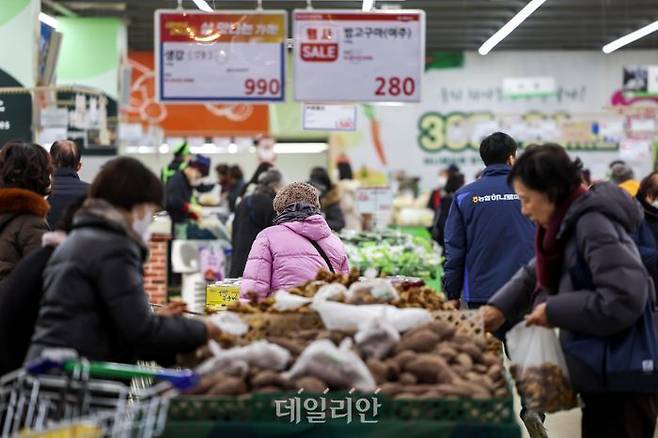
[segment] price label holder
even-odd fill
[[[357,109],[355,105],[337,105],[315,104],[305,104],[303,110],[303,130],[334,131],[356,131]]]
[[[285,98],[285,67],[287,24],[286,11],[225,11],[208,13],[197,11],[157,10],[154,15],[156,68],[156,93],[158,102],[175,103],[250,102],[282,102]]]
[[[393,198],[393,194],[390,187],[359,187],[356,196],[357,210],[362,214],[377,214],[390,212],[392,208]]]
[[[425,42],[425,11],[389,11],[363,12],[351,10],[294,10],[293,15],[293,31],[295,40],[294,67],[294,88],[296,101],[313,102],[419,102],[421,98],[421,83],[424,66]]]

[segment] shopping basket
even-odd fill
[[[27,437],[77,438],[116,437],[126,438],[159,436],[164,428],[170,399],[182,390],[195,385],[199,377],[190,370],[164,370],[121,364],[101,362],[92,362],[82,359],[55,360],[48,358],[43,358],[0,378],[0,433],[2,437]]]

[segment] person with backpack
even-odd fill
[[[51,188],[51,177],[53,170],[48,152],[41,145],[15,141],[4,144],[0,152],[0,281],[7,277],[22,258],[41,248],[43,234],[49,231],[47,217],[49,206],[46,200]]]
[[[571,384],[582,398],[582,438],[653,437],[658,415],[658,380],[653,368],[655,358],[650,355],[636,355],[642,351],[638,346],[648,345],[655,355],[657,333],[653,324],[654,286],[631,236],[642,220],[642,213],[635,200],[611,183],[595,184],[589,191],[582,186],[581,165],[578,160],[572,161],[563,147],[555,144],[529,147],[516,162],[508,177],[521,201],[523,213],[537,224],[535,257],[495,294],[481,310],[487,330],[496,330],[507,321],[514,322],[525,319],[526,324],[559,329],[562,348],[565,354]],[[619,347],[627,342],[634,346],[619,356]],[[630,374],[634,378],[623,383],[616,376]],[[639,387],[637,383],[648,376],[650,382]],[[649,329],[636,331],[638,324]]]
[[[238,205],[232,225],[232,251],[229,277],[234,278],[241,277],[243,273],[251,247],[258,234],[265,229],[271,226],[276,215],[273,206],[273,201],[277,192],[282,187],[282,175],[277,169],[271,169],[260,175],[259,184],[253,192],[245,197]]]
[[[259,233],[250,251],[241,285],[241,297],[248,298],[253,292],[262,297],[266,297],[276,290],[293,287],[315,278],[318,272],[323,269],[331,272],[349,273],[349,266],[346,251],[340,239],[333,234],[322,214],[320,208],[319,191],[310,184],[297,182],[288,185],[279,191],[273,201],[273,205],[276,215],[272,226]]]

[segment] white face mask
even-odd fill
[[[438,180],[438,183],[439,187],[445,187],[445,186],[447,183],[447,177],[443,176],[440,176]]]
[[[145,213],[143,217],[134,219],[132,223],[132,227],[135,233],[140,236],[143,242],[148,245],[151,235],[150,228],[153,218],[154,210],[150,208],[146,208]]]

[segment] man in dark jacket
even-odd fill
[[[193,197],[194,193],[194,189],[199,183],[201,179],[209,174],[210,164],[210,159],[202,155],[196,155],[183,170],[178,171],[174,176],[170,178],[166,185],[166,209],[170,216],[172,221],[172,226],[185,223],[190,219],[196,220],[199,219],[200,211],[195,205]]]
[[[632,235],[634,240],[637,245],[644,264],[654,280],[654,284],[658,285],[658,172],[653,172],[642,181],[638,192],[636,198],[644,210],[644,219],[639,227]]]
[[[501,287],[524,265],[533,257],[534,224],[522,215],[518,197],[507,183],[507,176],[515,159],[517,146],[514,140],[508,135],[499,132],[491,135],[483,140],[480,147],[480,155],[487,166],[480,179],[462,188],[456,192],[447,220],[444,239],[446,261],[445,265],[444,290],[449,300],[459,300],[462,296],[469,308],[477,308],[486,303],[497,290]]]
[[[259,177],[259,184],[253,193],[245,197],[238,205],[233,222],[232,233],[232,247],[231,266],[229,276],[233,278],[242,277],[249,253],[257,235],[266,228],[271,226],[276,214],[273,207],[273,200],[282,185],[282,175],[277,169],[270,169]]]
[[[81,167],[81,155],[79,150],[74,142],[67,140],[56,141],[51,147],[50,154],[55,170],[53,177],[51,194],[48,199],[50,206],[50,210],[47,219],[51,229],[55,228],[65,209],[76,200],[86,195],[88,190],[89,184],[80,180],[78,173]]]

